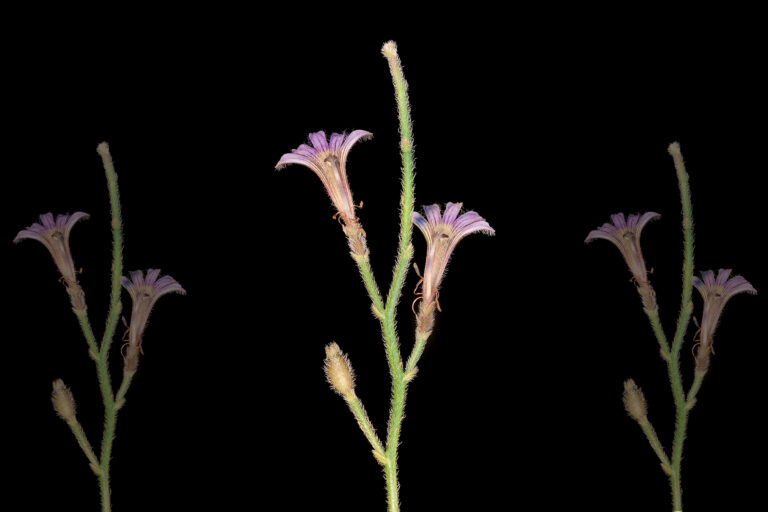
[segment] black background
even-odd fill
[[[663,218],[644,229],[643,244],[667,330],[671,332],[679,307],[682,244],[677,183],[667,144],[680,141],[692,180],[697,270],[732,268],[762,292],[765,286],[762,214],[766,102],[759,38],[722,20],[682,35],[686,21],[632,26],[619,14],[611,25],[585,26],[523,16],[496,28],[475,19],[355,33],[320,17],[306,29],[288,19],[262,20],[253,26],[236,16],[187,19],[179,15],[170,26],[149,22],[85,32],[56,27],[21,33],[7,43],[4,115],[2,255],[7,274],[4,325],[6,464],[5,497],[24,500],[30,509],[97,510],[97,485],[74,439],[49,406],[50,382],[62,377],[78,399],[80,420],[94,445],[99,445],[102,417],[94,369],[49,255],[32,240],[13,246],[13,237],[42,213],[84,211],[92,215],[73,229],[72,248],[97,334],[104,328],[110,263],[109,203],[96,144],[109,141],[119,177],[124,220],[126,270],[160,268],[184,285],[188,295],[161,298],[144,337],[145,355],[119,418],[112,470],[114,510],[251,509],[384,510],[384,479],[349,411],[322,377],[323,345],[335,340],[350,357],[358,376],[357,389],[380,436],[385,438],[390,385],[380,333],[329,201],[318,179],[300,165],[273,171],[279,156],[306,141],[308,132],[370,130],[375,138],[352,149],[347,168],[381,290],[388,289],[397,240],[399,188],[398,126],[391,80],[379,47],[389,39],[397,40],[410,89],[417,159],[416,205],[461,201],[490,221],[496,237],[470,236],[458,245],[441,290],[442,313],[410,389],[399,452],[403,510],[492,510],[533,502],[543,510],[584,505],[593,510],[665,510],[669,505],[668,483],[645,439],[621,406],[622,381],[632,376],[645,391],[652,420],[665,446],[671,445],[673,409],[665,367],[617,249],[604,241],[584,246],[585,235],[617,212],[659,211]],[[730,301],[716,336],[716,356],[691,418],[683,468],[687,510],[737,509],[759,503],[766,452],[763,415],[766,349],[759,333],[763,295]],[[409,307],[417,277],[410,272],[398,316],[404,354],[410,351],[414,323]],[[423,267],[424,242],[415,232],[416,261]],[[690,385],[693,358],[685,356],[683,372]],[[119,348],[114,346],[114,376],[120,376]],[[683,351],[691,348],[692,326]]]

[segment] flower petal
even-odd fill
[[[324,131],[319,131],[309,134],[309,139],[315,149],[319,152],[327,151],[329,148],[326,136]]]

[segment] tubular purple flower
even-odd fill
[[[427,243],[427,255],[424,270],[421,295],[423,308],[430,308],[437,300],[438,290],[452,252],[461,239],[474,232],[482,232],[491,235],[496,232],[480,215],[473,211],[467,212],[459,216],[463,203],[448,203],[445,210],[441,216],[440,207],[436,204],[424,207],[426,218],[415,211],[412,216],[413,222],[425,236]]]
[[[333,133],[328,141],[324,131],[310,133],[309,138],[312,146],[303,144],[293,151],[282,156],[276,166],[277,170],[292,163],[303,165],[314,171],[321,180],[336,209],[344,224],[344,231],[348,238],[348,243],[354,257],[366,257],[368,252],[365,234],[355,214],[355,206],[346,173],[346,160],[351,147],[358,141],[372,137],[372,133],[362,130],[355,130],[348,135]]]
[[[756,294],[757,292],[747,280],[741,276],[730,277],[731,269],[719,269],[716,278],[712,270],[702,272],[701,278],[694,276],[693,284],[701,294],[704,300],[704,308],[701,323],[700,345],[696,357],[696,369],[700,372],[706,372],[709,364],[709,355],[712,350],[713,342],[713,336],[721,314],[726,303],[732,296],[742,292]]]
[[[151,311],[157,299],[168,293],[174,292],[185,294],[186,292],[176,280],[169,276],[164,276],[158,279],[161,270],[155,269],[149,269],[145,278],[142,271],[130,272],[130,279],[125,277],[121,278],[122,285],[130,294],[133,304],[129,332],[129,343],[126,355],[126,370],[135,371],[137,363],[138,354],[141,349],[143,333]]]
[[[356,220],[355,207],[348,181],[346,171],[346,160],[351,147],[358,141],[372,137],[372,133],[362,130],[356,130],[348,134],[333,133],[328,141],[324,131],[308,134],[312,146],[303,144],[289,153],[283,154],[276,166],[278,170],[291,163],[303,165],[314,171],[321,180],[335,207],[347,226]]]
[[[24,239],[34,239],[42,243],[50,252],[67,286],[72,286],[77,284],[76,272],[69,244],[69,235],[74,224],[79,220],[90,216],[83,212],[76,212],[70,215],[62,214],[56,215],[55,221],[52,212],[40,215],[40,223],[35,223],[18,233],[14,240],[14,244]]]
[[[629,215],[626,219],[623,213],[611,215],[611,223],[606,223],[597,229],[590,232],[585,240],[586,243],[599,238],[608,240],[618,247],[630,270],[643,300],[644,306],[648,309],[654,309],[656,305],[654,293],[647,278],[647,272],[640,245],[640,239],[641,231],[648,222],[661,216],[653,211],[642,214]]]

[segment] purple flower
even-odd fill
[[[704,310],[702,315],[701,326],[700,346],[696,356],[697,370],[704,371],[708,370],[709,354],[712,349],[714,333],[725,304],[733,296],[742,292],[757,293],[750,283],[741,276],[730,277],[731,269],[719,269],[716,278],[712,269],[701,273],[701,279],[693,276],[693,284],[701,294],[704,300]]]
[[[303,144],[289,153],[283,154],[276,166],[277,170],[291,163],[303,165],[314,171],[321,180],[334,205],[346,226],[356,225],[355,205],[353,200],[346,173],[346,162],[348,154],[351,148],[357,141],[372,137],[372,133],[362,130],[356,130],[348,134],[333,133],[328,141],[325,132],[321,131],[309,134],[309,139],[312,146]]]
[[[423,307],[429,308],[437,300],[438,290],[452,252],[460,240],[469,234],[476,232],[484,232],[488,234],[495,234],[494,230],[480,215],[473,211],[467,212],[459,216],[463,203],[448,203],[442,216],[438,204],[424,207],[426,218],[415,211],[412,216],[413,222],[423,233],[427,242],[427,256],[423,276],[421,297],[423,301]]]
[[[54,219],[52,212],[40,215],[40,223],[35,223],[18,233],[13,242],[18,242],[23,239],[34,239],[44,244],[51,254],[68,288],[77,284],[76,272],[69,245],[69,237],[72,227],[78,220],[89,217],[85,212],[76,212],[70,215],[60,214]]]
[[[158,279],[161,270],[155,269],[149,269],[145,278],[142,271],[130,272],[130,279],[122,276],[121,280],[122,284],[130,294],[133,304],[129,332],[130,337],[126,360],[126,368],[135,371],[138,353],[141,348],[143,332],[146,326],[151,310],[158,298],[168,293],[175,292],[185,294],[186,292],[176,280],[169,276],[164,276]]]
[[[618,247],[630,270],[641,295],[646,308],[651,309],[656,307],[653,291],[647,278],[647,272],[640,245],[640,237],[642,229],[651,220],[661,216],[653,211],[642,214],[629,215],[626,219],[623,213],[618,213],[610,216],[612,223],[606,223],[597,229],[590,232],[585,240],[586,243],[599,238],[609,240]]]

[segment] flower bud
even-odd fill
[[[75,412],[76,408],[74,399],[70,390],[65,385],[61,379],[57,379],[53,384],[52,400],[54,408],[59,417],[69,423],[76,421],[75,416]]]
[[[335,343],[331,343],[325,347],[326,354],[325,365],[325,373],[328,381],[336,392],[343,396],[347,396],[354,393],[354,373],[346,355],[341,352],[339,346]]]
[[[647,405],[644,396],[642,392],[632,379],[630,379],[624,382],[624,390],[623,399],[625,408],[629,415],[637,421],[643,423],[647,418]]]

